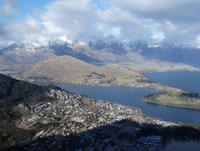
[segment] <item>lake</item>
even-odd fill
[[[152,90],[143,88],[133,88],[111,87],[100,87],[80,86],[74,85],[58,84],[61,88],[77,93],[78,93],[89,96],[93,98],[102,100],[106,100],[117,103],[141,108],[143,113],[149,116],[159,118],[166,121],[181,122],[193,122],[200,123],[200,117],[199,119],[200,111],[200,110],[196,110],[181,108],[171,107],[167,106],[148,103],[144,102],[143,100],[144,96],[157,92],[156,90]],[[200,92],[200,80],[198,80],[200,76],[200,72],[166,72],[162,73],[156,73],[146,74],[145,76],[154,81],[160,82],[163,84],[184,89],[185,90],[189,90],[192,92]],[[182,79],[182,82],[179,80]]]
[[[145,76],[151,80],[159,82],[159,83],[173,87],[179,88],[190,92],[200,93],[200,72],[181,71],[176,71],[178,72],[162,72],[146,74]]]
[[[186,141],[187,142],[180,141],[172,140],[166,147],[164,151],[199,151],[200,147],[200,142],[198,141],[192,141],[194,140]]]
[[[86,95],[96,99],[105,100],[127,105],[134,106],[141,108],[144,113],[149,116],[160,118],[163,120],[177,122],[193,122],[200,123],[199,114],[200,116],[200,111],[188,109],[172,107],[147,103],[143,101],[144,96],[157,92],[158,91],[148,89],[138,88],[132,88],[110,87],[96,87],[80,86],[60,84],[59,86],[67,90]],[[194,92],[199,93],[200,91],[200,72],[190,72],[182,71],[180,72],[170,72],[154,73],[146,74],[145,76],[152,80],[160,83],[166,85],[183,89],[190,92]],[[171,142],[166,145],[165,151],[198,151],[200,147],[200,142],[193,141],[189,141],[185,142],[172,140]]]
[[[86,95],[99,100],[105,100],[126,105],[133,106],[141,108],[143,113],[149,116],[159,118],[166,121],[181,122],[193,122],[200,123],[199,114],[200,116],[200,110],[195,110],[180,108],[172,107],[161,105],[146,103],[143,100],[144,96],[157,92],[156,90],[153,90],[141,88],[133,88],[111,87],[99,87],[79,86],[75,85],[57,84],[57,85],[66,90],[81,94]],[[152,73],[144,75],[151,80],[156,81],[162,84],[183,89],[184,90],[192,92],[200,92],[200,72],[190,72],[183,71],[179,72],[174,72]],[[176,141],[173,140],[166,146],[165,151],[189,151],[187,150],[194,151],[198,151],[200,147],[200,142],[190,141],[186,142]]]

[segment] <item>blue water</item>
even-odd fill
[[[200,142],[198,141],[191,141],[193,140],[185,142],[172,140],[172,142],[171,142],[166,146],[165,151],[199,151],[200,149]]]
[[[162,84],[178,88],[180,88],[187,91],[192,92],[200,93],[200,72],[195,72],[183,71],[179,71],[177,72],[162,72],[146,74],[145,76],[151,80],[156,81]]]
[[[193,122],[200,123],[200,110],[196,110],[181,108],[171,107],[162,105],[147,103],[142,100],[147,95],[157,92],[156,90],[152,90],[143,88],[133,88],[111,87],[99,87],[81,86],[77,85],[59,84],[55,84],[66,90],[85,95],[89,96],[95,99],[101,100],[105,100],[121,104],[137,107],[141,109],[143,113],[149,116],[159,118],[166,121],[181,122]],[[180,72],[168,72],[154,73],[146,74],[145,76],[152,80],[166,85],[183,89],[187,91],[194,92],[200,92],[200,72],[192,72],[182,71]]]
[[[83,86],[69,85],[63,84],[59,84],[57,85],[66,90],[81,94],[86,95],[99,100],[106,100],[117,103],[141,108],[143,113],[149,116],[159,118],[163,120],[177,122],[195,122],[200,123],[200,117],[199,119],[200,111],[200,110],[195,110],[180,108],[172,107],[161,105],[153,104],[144,102],[143,99],[145,95],[151,94],[157,92],[154,90],[139,88],[132,88],[112,87],[95,87]]]
[[[193,122],[200,123],[199,114],[200,116],[200,110],[194,110],[181,108],[171,107],[166,106],[147,103],[143,101],[144,96],[157,92],[158,91],[147,89],[130,88],[112,87],[95,87],[81,86],[61,84],[56,84],[66,90],[81,94],[86,95],[99,100],[105,100],[131,106],[135,106],[141,108],[144,113],[149,116],[159,118],[166,121],[183,122]],[[180,88],[187,91],[200,93],[200,72],[189,72],[183,71],[185,72],[168,72],[156,73],[146,74],[145,76],[154,81],[156,81],[162,84],[174,87]],[[171,140],[173,141],[166,146],[165,151],[200,151],[200,142],[191,141],[185,142],[175,141]]]

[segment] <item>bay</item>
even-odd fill
[[[143,110],[141,111],[148,116],[159,118],[166,121],[181,122],[193,122],[200,123],[200,117],[199,119],[200,111],[200,110],[194,110],[182,108],[171,107],[167,106],[148,103],[144,102],[143,98],[147,95],[157,92],[158,91],[142,88],[129,88],[115,87],[111,87],[81,86],[77,85],[61,84],[56,84],[60,87],[66,90],[81,94],[86,95],[98,100],[105,100],[125,105],[134,106],[139,108]]]

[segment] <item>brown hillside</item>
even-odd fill
[[[32,79],[38,81],[43,81],[60,82],[64,83],[83,84],[96,84],[100,83],[101,84],[105,84],[116,81],[119,82],[127,81],[132,82],[136,81],[136,80],[144,78],[142,75],[134,71],[132,71],[121,66],[116,64],[109,64],[101,67],[95,66],[69,56],[57,56],[55,57],[51,57],[48,59],[44,61],[40,62],[35,65],[29,70],[27,72],[23,73],[23,77],[26,79]]]

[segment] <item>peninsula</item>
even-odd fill
[[[200,94],[196,93],[192,93],[183,91],[179,92],[171,92],[163,91],[165,92],[161,92],[149,95],[144,98],[144,101],[147,102],[151,103],[167,105],[169,106],[180,107],[192,109],[200,109]]]
[[[48,59],[38,63],[32,67],[32,68],[25,72],[21,75],[21,79],[32,82],[34,81],[45,82],[61,83],[81,85],[98,86],[111,86],[126,87],[147,88],[159,90],[164,91],[173,91],[180,92],[180,89],[170,87],[162,85],[156,82],[150,80],[145,77],[140,73],[136,71],[130,69],[126,67],[121,66],[117,64],[109,64],[102,66],[96,66],[70,56],[64,55],[66,56],[60,56],[52,57]]]
[[[111,149],[147,151],[156,151],[161,150],[166,141],[171,138],[194,138],[198,139],[200,135],[199,130],[191,127],[182,126],[171,122],[167,122],[146,116],[138,108],[126,106],[101,100],[95,100],[88,97],[66,91],[54,86],[39,86],[26,82],[13,79],[3,75],[0,75],[0,88],[4,91],[0,91],[0,101],[1,105],[0,112],[0,149],[15,150],[15,151],[22,150],[73,150],[106,150]]]

